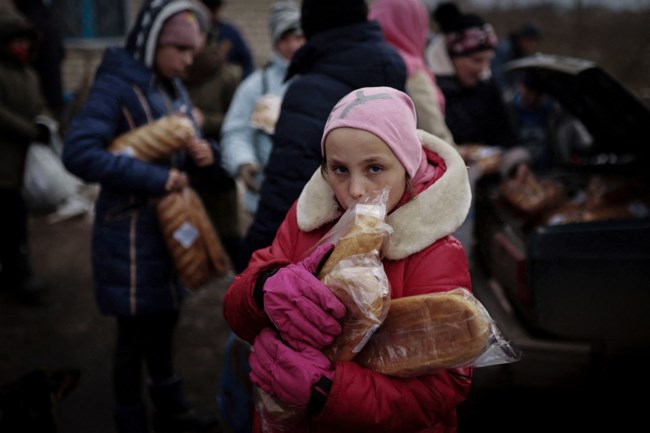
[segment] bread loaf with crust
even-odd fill
[[[182,282],[190,289],[197,289],[201,287],[213,276],[223,276],[229,271],[230,265],[227,256],[214,227],[210,221],[199,197],[192,189],[186,188],[181,192],[171,192],[165,195],[159,202],[157,206],[157,214],[164,237],[175,267]]]
[[[346,308],[346,314],[341,322],[342,332],[330,346],[326,347],[323,351],[332,361],[348,361],[353,359],[370,336],[386,317],[390,302],[390,287],[379,255],[392,229],[380,217],[370,214],[359,213],[354,215],[353,221],[347,233],[339,239],[333,251],[317,276],[333,292]]]
[[[232,268],[228,255],[213,224],[210,220],[207,212],[199,196],[194,191],[190,190],[188,197],[190,202],[190,206],[193,211],[200,235],[201,240],[205,249],[211,270],[213,274],[219,277],[226,275]]]
[[[184,116],[171,115],[159,118],[155,121],[131,130],[115,138],[108,148],[109,152],[127,154],[141,160],[150,162],[166,158],[186,145],[195,135],[194,127],[190,119]]]
[[[549,179],[538,180],[532,173],[522,181],[513,178],[504,180],[500,187],[502,197],[516,209],[522,213],[529,216],[536,216],[541,212],[559,204],[563,197],[563,190],[561,184]]]
[[[364,367],[383,374],[402,377],[410,377],[431,373],[436,370],[470,365],[486,349],[491,331],[490,316],[467,289],[457,289],[449,292],[432,293],[393,299],[386,319],[357,356],[354,361]]]

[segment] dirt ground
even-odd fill
[[[34,369],[80,369],[81,377],[78,387],[57,405],[56,415],[60,433],[103,433],[114,432],[112,413],[111,363],[114,340],[114,319],[98,314],[91,282],[90,257],[90,239],[91,223],[86,215],[52,224],[44,217],[33,217],[30,222],[30,241],[35,272],[49,287],[46,304],[38,306],[22,305],[4,292],[0,297],[0,383],[7,383]],[[226,288],[226,281],[216,281],[190,297],[182,311],[180,324],[176,336],[177,366],[183,377],[188,398],[199,410],[216,412],[216,396],[224,346],[228,329],[221,315],[221,300]]]

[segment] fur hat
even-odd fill
[[[273,3],[271,6],[269,14],[269,27],[272,43],[274,45],[281,39],[283,35],[289,31],[301,31],[300,20],[300,6],[292,0],[284,0]]]
[[[302,29],[307,39],[318,33],[331,29],[367,21],[368,8],[365,0],[303,0],[302,4],[301,15]]]
[[[388,87],[368,87],[355,90],[340,100],[332,110],[325,127],[321,142],[321,146],[323,153],[326,139],[330,132],[335,129],[345,127],[360,129],[370,132],[386,143],[405,168],[409,176],[413,178],[418,170],[423,157],[422,145],[418,137],[416,127],[417,121],[415,107],[410,97],[401,91]]]

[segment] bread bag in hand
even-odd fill
[[[332,361],[348,361],[353,359],[385,317],[390,304],[390,287],[381,262],[381,252],[387,245],[392,229],[385,221],[388,187],[361,198],[345,212],[334,226],[313,248],[325,243],[334,243],[335,247],[316,276],[329,288],[346,307],[346,313],[341,323],[342,332],[331,345],[323,349],[323,353]],[[290,431],[298,431],[308,418],[307,408],[295,407],[285,403],[256,387],[256,406],[261,417],[262,431],[266,433]]]
[[[141,160],[150,162],[166,158],[186,145],[195,135],[194,127],[190,119],[184,116],[171,115],[160,118],[155,121],[131,130],[115,138],[107,150],[113,153],[127,154]]]
[[[362,198],[347,210],[337,223],[319,243],[324,241],[335,243],[335,248],[318,274],[319,279],[334,292],[337,297],[346,306],[346,314],[342,321],[342,332],[331,345],[322,350],[332,361],[348,361],[353,359],[386,316],[390,305],[390,287],[381,262],[382,252],[387,245],[393,229],[385,222],[388,189],[386,188]]]
[[[200,199],[192,189],[186,188],[180,192],[171,192],[165,195],[159,202],[157,206],[158,217],[168,248],[181,281],[190,289],[197,289],[201,287],[213,276],[224,276],[230,269],[230,263],[216,231],[209,219]]]
[[[519,359],[519,355],[503,338],[488,313],[479,301],[467,289],[459,288],[448,292],[431,293],[400,298],[392,300],[390,310],[383,324],[373,335],[355,360],[360,366],[388,375],[403,377],[410,377],[433,373],[437,370],[459,367],[489,365],[514,361]],[[485,355],[485,360],[480,360],[481,355]]]

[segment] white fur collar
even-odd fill
[[[424,147],[437,153],[446,163],[446,171],[435,183],[389,215],[386,220],[394,229],[386,255],[388,259],[395,260],[402,259],[427,247],[439,239],[454,232],[466,218],[471,202],[471,191],[465,163],[454,147],[433,135],[418,129],[418,135]],[[338,208],[333,192],[322,176],[319,167],[305,186],[298,200],[297,209],[297,219],[300,230],[311,231],[339,217],[342,213]]]

